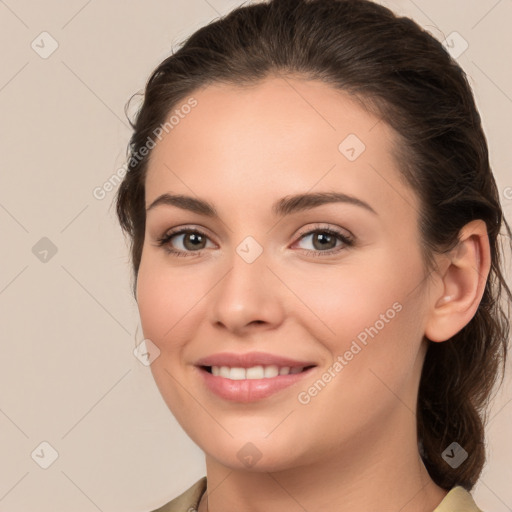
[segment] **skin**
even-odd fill
[[[460,245],[448,255],[438,257],[434,273],[425,268],[421,255],[418,225],[419,198],[400,178],[392,147],[400,142],[393,130],[344,93],[319,82],[272,76],[257,85],[246,88],[213,84],[193,94],[199,104],[153,148],[146,178],[146,207],[163,193],[183,194],[210,201],[219,213],[219,218],[211,218],[170,205],[158,205],[147,211],[146,234],[138,278],[137,299],[144,333],[161,351],[150,367],[165,402],[189,436],[206,454],[209,511],[383,511],[432,511],[447,493],[432,482],[417,452],[415,405],[428,338],[439,343],[456,333],[475,315],[490,265],[485,225],[477,220],[463,228]],[[317,366],[308,378],[265,399],[250,403],[228,402],[206,389],[194,364],[199,358],[220,352],[244,352],[261,351],[315,362]],[[308,390],[365,329],[373,325],[397,302],[402,308],[307,405],[297,401],[298,392]],[[351,195],[369,204],[375,213],[353,204],[331,203],[281,217],[272,214],[271,204],[289,194],[332,191]],[[189,253],[179,258],[158,245],[158,239],[174,227],[196,228],[208,235],[199,256],[181,234],[166,245]],[[353,236],[354,246],[335,244],[336,253],[324,256],[313,232],[319,224]],[[348,134],[356,134],[367,148],[352,162],[337,148]],[[235,249],[250,234],[264,250],[254,262],[248,264]],[[237,455],[250,441],[262,457],[250,468]],[[206,493],[198,510],[206,511]]]

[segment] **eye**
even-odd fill
[[[312,249],[301,247],[307,255],[318,256],[326,256],[331,255],[354,245],[353,237],[333,228],[318,225],[312,230],[306,231],[300,234],[300,238],[296,244],[300,244],[309,239]],[[210,240],[208,236],[200,230],[189,228],[179,228],[166,232],[163,236],[157,239],[157,246],[162,247],[169,253],[178,256],[199,256],[203,250],[207,248],[207,244]],[[210,247],[216,245],[212,243]]]
[[[200,230],[187,228],[189,229],[179,229],[165,233],[162,237],[157,239],[157,245],[164,248],[168,252],[178,256],[189,256],[199,254],[205,247],[206,242],[209,240],[208,236]],[[177,249],[174,245],[178,245]]]
[[[298,244],[309,239],[309,245],[312,249],[305,248],[306,254],[316,256],[331,255],[354,245],[354,241],[352,237],[332,228],[317,226],[316,229],[301,234]]]

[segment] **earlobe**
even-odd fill
[[[433,296],[425,331],[425,336],[430,340],[436,342],[446,341],[468,324],[475,314],[482,298],[490,269],[491,262],[489,241],[485,222],[481,220],[474,220],[464,226],[459,234],[459,243],[448,255],[450,261],[443,273],[437,295]]]

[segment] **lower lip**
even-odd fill
[[[281,375],[270,378],[234,380],[214,375],[201,367],[199,370],[208,389],[215,394],[222,398],[227,400],[247,403],[266,398],[281,390],[296,384],[306,376],[310,374],[314,367],[308,369],[300,373],[295,374]]]

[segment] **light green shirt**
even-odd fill
[[[204,476],[182,494],[166,504],[151,512],[193,512],[197,511],[200,499],[206,490],[206,477]],[[443,500],[433,512],[482,512],[476,505],[470,493],[460,486],[456,486],[450,490]]]

